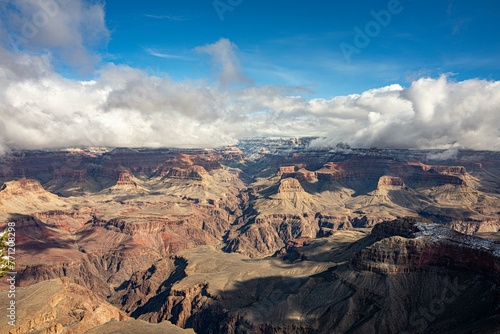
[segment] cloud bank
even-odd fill
[[[340,141],[355,147],[431,148],[453,149],[462,148],[500,150],[500,82],[472,79],[456,83],[446,76],[417,79],[407,88],[396,84],[346,96],[338,96],[331,99],[306,99],[290,88],[273,86],[254,86],[246,76],[238,58],[236,45],[226,38],[198,48],[193,51],[209,55],[219,72],[219,82],[211,84],[204,80],[175,81],[165,76],[149,74],[139,69],[110,63],[101,63],[93,45],[105,42],[110,38],[104,22],[104,8],[99,3],[73,0],[58,0],[57,15],[39,28],[36,34],[13,45],[12,36],[21,36],[24,23],[29,22],[42,10],[40,3],[56,3],[55,0],[17,2],[9,0],[0,5],[9,13],[0,29],[0,90],[0,153],[10,149],[36,149],[84,146],[175,147],[212,147],[236,143],[239,138],[250,136],[321,136],[312,146],[334,146]],[[65,77],[54,71],[54,63],[62,60],[78,68],[98,66],[94,81],[82,81]]]
[[[0,35],[2,43],[19,52],[29,52],[50,49],[52,55],[68,65],[78,67],[85,71],[90,71],[95,65],[99,63],[100,57],[94,50],[98,47],[107,43],[110,37],[110,33],[105,24],[105,13],[103,4],[95,1],[91,2],[79,0],[1,0],[0,5]]]

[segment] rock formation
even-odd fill
[[[400,189],[404,187],[404,183],[402,179],[398,177],[385,176],[381,176],[378,182],[377,188],[385,188],[396,189]]]
[[[240,145],[211,150],[183,149],[85,149],[11,152],[0,159],[0,232],[11,222],[16,225],[16,281],[22,295],[42,285],[48,294],[41,293],[25,308],[34,310],[17,332],[83,332],[95,326],[93,332],[132,332],[144,325],[144,331],[193,329],[200,333],[309,333],[432,332],[453,333],[463,331],[493,332],[498,329],[499,293],[498,268],[500,155],[496,152],[459,151],[455,160],[426,162],[429,151],[402,150],[324,149],[305,148],[307,140],[253,139]],[[102,316],[91,317],[89,309],[97,309]],[[9,289],[5,280],[0,280],[0,290]],[[407,215],[418,218],[394,220]],[[64,307],[73,311],[62,313]]]
[[[498,278],[499,244],[459,234],[441,226],[421,222],[417,219],[405,219],[379,224],[369,236],[361,232],[339,231],[325,239],[301,239],[288,244],[286,251],[277,255],[283,259],[247,260],[236,254],[215,255],[211,249],[188,250],[180,253],[183,260],[182,274],[171,266],[158,263],[159,271],[151,269],[134,277],[126,290],[121,292],[123,296],[134,295],[141,291],[147,302],[136,306],[135,300],[121,299],[122,307],[138,318],[156,322],[166,319],[178,325],[191,327],[200,333],[237,333],[248,331],[253,333],[282,332],[290,333],[375,332],[432,332],[446,327],[445,333],[452,333],[463,328],[475,328],[483,333],[498,330],[498,307],[500,300]],[[161,284],[162,278],[169,277]]]
[[[41,333],[59,333],[70,332],[76,334],[82,334],[93,328],[104,324],[112,320],[119,321],[130,319],[126,314],[110,304],[93,292],[77,284],[70,283],[67,279],[49,280],[32,285],[26,288],[20,288],[16,290],[16,326],[12,327],[3,324],[0,328],[0,333],[17,334],[34,332]]]
[[[304,192],[304,190],[297,179],[291,178],[281,179],[278,189],[278,194]]]

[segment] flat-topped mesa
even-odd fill
[[[167,178],[177,179],[196,180],[201,181],[208,173],[203,166],[194,165],[186,168],[178,167],[174,167],[169,170],[166,175]]]
[[[466,168],[462,166],[434,166],[433,169],[441,173],[451,174],[455,174],[464,175],[467,173]]]
[[[408,165],[416,165],[420,166],[422,170],[427,172],[430,171],[434,171],[438,173],[452,175],[464,175],[468,172],[464,166],[451,166],[431,165],[427,165],[422,163],[418,161],[412,161],[408,163],[410,164]]]
[[[332,162],[328,162],[320,169],[316,172],[318,180],[332,181],[347,178],[355,178],[356,174],[350,163],[346,162],[342,162],[336,163]]]
[[[296,172],[295,177],[299,180],[307,181],[308,182],[313,183],[318,181],[317,174],[304,168],[301,168]]]
[[[318,181],[317,177],[316,172],[311,171],[307,170],[305,164],[296,164],[294,165],[283,165],[279,167],[278,175],[282,178],[295,178],[302,181],[307,181],[313,183]]]
[[[425,165],[418,161],[411,161],[407,164],[413,168],[413,172],[410,174],[402,175],[407,184],[433,183],[435,185],[444,185],[449,184],[462,186],[467,184],[465,180],[467,175],[465,167],[461,166],[437,166]]]
[[[231,145],[222,149],[219,153],[221,156],[223,161],[228,161],[243,162],[245,159],[243,152],[237,147],[233,145]]]
[[[279,167],[279,170],[278,175],[285,177],[287,176],[285,175],[295,174],[296,168],[296,166],[294,165],[283,165]]]
[[[402,179],[400,177],[388,176],[383,176],[379,178],[379,179],[377,187],[379,189],[383,188],[394,189],[401,189],[404,187],[404,183]]]
[[[124,171],[121,171],[118,177],[118,182],[117,180],[116,186],[125,187],[131,186],[136,188],[137,184],[134,180],[134,178],[130,171],[126,170],[122,170]]]
[[[46,193],[45,189],[42,187],[39,181],[30,179],[18,179],[20,180],[9,181],[4,183],[0,189],[0,198],[9,198],[13,196],[21,195],[29,193],[33,193],[38,194]]]
[[[215,170],[221,168],[219,161],[223,159],[222,155],[212,151],[202,151],[198,152],[195,152],[191,154],[187,154],[178,152],[173,156],[165,160],[161,167],[158,169],[161,171],[168,171],[168,169],[176,167],[185,168],[192,166],[202,166],[206,171],[210,171]]]
[[[304,190],[298,180],[294,178],[286,178],[280,180],[280,184],[278,188],[278,193],[289,193],[304,192]]]
[[[357,269],[375,272],[383,274],[406,273],[419,270],[431,266],[443,266],[451,269],[472,271],[484,275],[497,282],[500,282],[500,245],[496,242],[462,234],[440,225],[424,223],[410,219],[403,219],[379,224],[372,229],[372,234],[381,240],[355,254],[351,260],[351,264]]]
[[[175,156],[170,159],[169,159],[165,162],[170,163],[174,163],[185,166],[191,166],[194,164],[189,155],[181,153],[177,153]]]

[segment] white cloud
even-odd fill
[[[344,140],[353,146],[364,147],[437,148],[463,147],[477,149],[500,150],[500,135],[498,125],[500,121],[500,82],[473,79],[460,82],[451,82],[445,75],[437,79],[425,78],[414,81],[409,88],[386,88],[371,90],[360,95],[337,98],[324,102],[327,106],[322,108],[329,110],[323,115],[343,113],[348,116],[342,126],[337,126],[327,135],[327,139],[318,140],[312,144],[318,146],[330,145]],[[334,125],[339,119],[334,117],[331,121]]]
[[[458,148],[451,148],[449,149],[441,152],[428,154],[426,157],[429,160],[435,160],[439,161],[448,160],[456,160],[457,156],[459,152]]]
[[[91,50],[108,42],[110,35],[105,23],[104,4],[79,0],[3,0],[0,5],[0,16],[3,26],[0,30],[0,39],[9,49],[19,51],[39,52],[40,50],[49,49],[52,55],[61,59],[66,63],[89,72],[99,61],[99,56]]]
[[[170,54],[158,51],[151,48],[144,48],[144,49],[149,55],[160,58],[169,59],[187,60],[189,58],[179,55]]]
[[[222,85],[225,85],[249,83],[250,81],[245,74],[237,56],[236,55],[235,50],[237,50],[237,46],[229,40],[224,38],[222,38],[215,43],[195,48],[195,51],[199,53],[204,53],[212,56],[213,62],[220,70],[219,80]]]
[[[152,76],[143,71],[125,66],[108,65],[101,70],[99,78],[93,81],[83,82],[64,78],[54,72],[47,58],[43,56],[31,56],[15,57],[11,55],[0,66],[0,111],[2,118],[0,125],[0,137],[4,148],[22,148],[26,149],[90,145],[117,146],[149,146],[210,147],[234,143],[238,138],[256,135],[315,135],[328,137],[314,142],[315,146],[334,145],[343,141],[354,147],[371,147],[436,148],[465,147],[477,149],[500,149],[499,129],[500,83],[475,79],[461,82],[450,82],[446,77],[416,80],[408,89],[395,85],[370,90],[358,95],[340,96],[329,100],[321,99],[307,100],[301,97],[288,95],[285,89],[278,87],[253,87],[229,90],[200,81],[177,82],[168,78]]]
[[[259,87],[251,85],[237,57],[237,46],[225,38],[215,43],[199,47],[195,51],[210,55],[220,72],[219,83],[212,85],[202,80],[175,81],[167,77],[151,75],[139,69],[111,64],[102,64],[94,80],[84,82],[63,77],[54,70],[53,63],[62,58],[70,65],[91,67],[98,58],[92,46],[107,41],[110,33],[105,26],[103,4],[74,0],[60,1],[55,14],[30,38],[21,39],[18,50],[0,47],[0,153],[10,148],[32,149],[77,146],[143,146],[210,147],[234,143],[240,137],[261,135],[312,135],[326,138],[313,142],[313,146],[334,146],[340,141],[355,147],[448,148],[463,148],[500,150],[500,82],[473,79],[460,82],[452,82],[446,77],[417,79],[407,89],[397,84],[369,90],[362,93],[325,99],[304,99],[292,88],[271,86]],[[0,3],[0,10],[16,8],[13,15],[0,14],[4,22],[0,32],[3,43],[16,34],[22,34],[23,24],[42,10],[41,4],[54,2],[33,0],[19,1],[8,0]]]

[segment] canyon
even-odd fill
[[[15,224],[18,316],[16,327],[0,326],[0,333],[109,333],[161,332],[231,333],[499,333],[500,329],[500,152],[461,150],[448,160],[433,160],[435,151],[375,149],[309,148],[310,138],[242,139],[238,145],[214,149],[81,148],[39,151],[11,151],[0,159],[0,232],[10,223]],[[0,307],[8,304],[6,278],[0,278]]]

